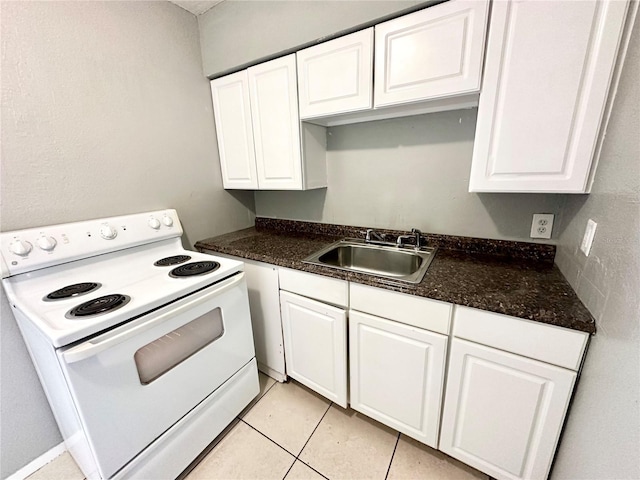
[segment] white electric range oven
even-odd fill
[[[242,262],[184,250],[181,244],[182,228],[174,209],[3,233],[0,237],[3,285],[67,447],[87,478],[175,478],[209,444],[258,393],[259,388],[246,285]]]

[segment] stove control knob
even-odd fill
[[[165,215],[162,220],[162,222],[165,226],[169,227],[173,226],[173,220],[170,216],[166,215]]]
[[[21,239],[17,239],[12,242],[9,246],[10,251],[15,254],[21,256],[27,256],[31,252],[32,248],[32,244],[30,242],[19,240]]]
[[[41,249],[45,251],[51,251],[56,247],[57,243],[57,242],[54,238],[49,236],[44,235],[42,236],[36,240],[36,245]]]
[[[157,218],[153,217],[151,217],[148,222],[148,225],[152,228],[156,230],[160,228],[161,224],[159,220]]]
[[[100,227],[100,234],[103,238],[107,240],[111,240],[115,238],[117,236],[117,232],[115,228],[108,224],[105,224]]]

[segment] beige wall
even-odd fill
[[[413,9],[418,5],[430,5],[433,1],[417,0],[337,0],[333,1],[251,0],[226,0],[198,17],[202,50],[203,71],[210,78],[234,71],[244,66],[312,44],[325,37],[401,12]]]
[[[624,66],[592,192],[589,196],[568,197],[563,209],[566,227],[560,237],[556,262],[581,299],[595,317],[598,330],[591,344],[553,472],[553,479],[640,479],[640,138],[640,23],[637,18]],[[590,256],[586,257],[579,249],[588,219],[593,219],[598,225]]]
[[[250,226],[253,222],[253,193],[227,193],[222,189],[213,121],[209,83],[203,76],[196,17],[167,2],[1,2],[2,39],[1,224],[2,231],[173,207],[177,209],[185,229],[185,244],[190,245],[202,238]],[[2,292],[1,345],[1,478],[8,476],[61,440]]]

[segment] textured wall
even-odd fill
[[[328,129],[328,188],[304,192],[256,192],[256,214],[262,216],[364,226],[375,226],[402,229],[418,228],[425,232],[492,238],[532,241],[529,236],[532,213],[559,213],[562,195],[518,194],[477,194],[468,192],[468,187],[477,109],[471,109],[336,127]]]
[[[553,473],[553,479],[640,479],[640,345],[640,82],[640,24],[637,17],[624,66],[597,173],[591,194],[587,196],[568,197],[563,216],[566,226],[558,240],[556,263],[596,319],[598,331],[592,341]],[[590,256],[586,257],[579,249],[588,219],[593,219],[598,225]]]
[[[263,0],[257,1],[227,0],[198,17],[200,32],[204,74],[210,78],[221,74],[295,48],[312,43],[319,39],[389,15],[427,3],[423,0],[377,0],[301,1]]]
[[[177,209],[185,228],[187,245],[203,238],[252,225],[253,193],[230,194],[222,190],[213,121],[209,84],[202,74],[196,17],[167,2],[1,2],[2,39],[1,224],[2,231],[173,207]],[[2,292],[1,351],[1,478],[5,477],[61,441]]]

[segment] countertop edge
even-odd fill
[[[574,322],[571,326],[563,325],[555,317],[518,314],[513,309],[501,303],[494,305],[483,303],[467,298],[453,298],[450,294],[433,291],[428,292],[420,290],[413,286],[395,283],[376,276],[338,270],[327,267],[307,264],[297,259],[286,259],[280,256],[259,254],[243,249],[236,248],[223,244],[230,239],[237,237],[241,239],[259,235],[253,227],[243,230],[199,241],[195,245],[196,250],[224,254],[258,262],[339,279],[375,287],[383,288],[388,290],[472,308],[545,324],[594,335],[596,331],[595,321],[590,313],[583,307],[589,319]],[[321,235],[322,240],[329,244],[339,238]],[[283,236],[292,240],[296,237]],[[554,264],[553,268],[558,269]],[[557,274],[562,275],[558,270]]]

